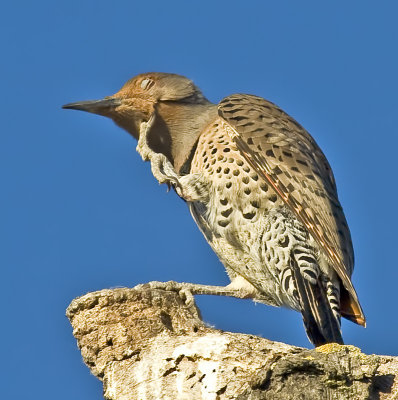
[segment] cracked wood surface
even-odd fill
[[[127,399],[150,400],[202,399],[215,400],[234,399],[245,400],[270,399],[274,400],[305,399],[366,399],[375,400],[398,399],[398,357],[366,355],[353,346],[326,345],[314,350],[300,348],[250,335],[225,332],[209,327],[201,320],[199,311],[192,299],[173,291],[154,289],[142,285],[139,289],[121,288],[94,292],[73,300],[67,311],[67,315],[73,327],[73,332],[85,362],[93,374],[103,381],[105,398],[117,400]]]

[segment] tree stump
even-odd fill
[[[197,399],[216,400],[232,399],[271,400],[307,399],[311,400],[398,399],[398,357],[366,355],[353,346],[327,345],[312,350],[296,347],[250,335],[226,332],[209,327],[202,320],[193,299],[173,291],[154,289],[143,285],[138,289],[121,288],[94,292],[73,300],[66,313],[73,327],[73,332],[85,362],[93,374],[103,381],[105,398],[115,400],[135,399],[142,400],[193,400]]]

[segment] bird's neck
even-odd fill
[[[152,131],[149,138],[150,147],[156,152],[160,152],[166,155],[170,160],[178,173],[187,173],[189,168],[189,162],[191,158],[198,139],[204,129],[217,115],[217,106],[209,102],[205,102],[201,104],[178,103],[172,102],[163,102],[158,104],[157,109],[158,118],[156,120]]]

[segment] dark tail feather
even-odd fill
[[[328,301],[325,289],[319,279],[315,285],[306,280],[302,275],[297,264],[293,257],[292,268],[292,275],[295,282],[305,328],[310,341],[317,347],[324,344],[333,342],[341,344],[344,344],[340,328],[340,324],[334,316],[330,305]]]

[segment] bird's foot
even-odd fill
[[[136,149],[144,161],[150,161],[152,174],[157,180],[161,184],[165,183],[170,186],[173,186],[179,196],[188,202],[200,201],[205,202],[208,198],[208,186],[202,174],[189,174],[181,177],[175,170],[174,167],[170,161],[164,154],[155,152],[147,145],[147,133],[153,123],[152,116],[149,121],[141,124],[140,135]]]
[[[165,183],[171,186],[173,186],[177,194],[183,199],[188,202],[200,201],[204,202],[208,200],[208,192],[207,185],[202,176],[202,174],[190,174],[183,176],[178,175],[170,162],[165,155],[158,153],[153,153],[150,157],[152,174],[153,174],[160,184]]]
[[[184,303],[188,308],[194,307],[197,312],[196,306],[193,294],[188,286],[191,284],[181,283],[173,281],[162,282],[158,281],[152,281],[144,284],[137,285],[133,288],[138,290],[149,289],[156,289],[160,290],[177,292],[180,297]]]
[[[141,156],[144,161],[151,161],[151,166],[152,172],[154,176],[160,184],[164,183],[176,185],[178,184],[179,175],[176,172],[173,166],[164,154],[155,152],[148,146],[147,139],[147,135],[150,129],[154,122],[155,116],[154,113],[147,122],[143,122],[140,127],[140,133],[137,145],[136,150]]]
[[[211,295],[235,297],[243,299],[248,298],[256,298],[254,292],[250,292],[245,290],[239,289],[230,284],[231,285],[225,286],[218,286],[199,284],[172,281],[164,282],[153,281],[145,284],[136,285],[135,289],[157,289],[169,291],[175,291],[184,295],[182,296],[187,296],[187,299],[191,299],[193,295]],[[188,291],[191,294],[187,295]]]
[[[160,184],[164,183],[172,185],[176,188],[180,186],[179,180],[180,176],[176,172],[174,168],[171,163],[164,154],[152,152],[150,155],[151,168],[153,176],[157,179]]]
[[[208,199],[208,192],[206,184],[202,178],[202,174],[191,174],[183,176],[178,175],[170,162],[165,155],[158,153],[152,153],[150,156],[152,175],[153,174],[160,184],[165,183],[171,186],[173,186],[177,194],[183,199],[188,202],[199,201],[204,201]]]

